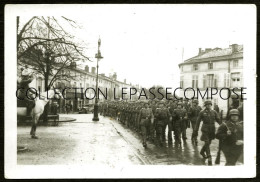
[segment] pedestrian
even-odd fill
[[[33,89],[29,89],[29,84],[33,81],[34,77],[33,73],[30,73],[28,69],[27,64],[24,69],[22,67],[21,70],[21,74],[18,78],[17,83],[18,88],[22,88],[18,93],[18,97],[16,98],[24,98],[25,104],[26,102],[27,112],[27,116],[30,116],[31,114],[31,112],[35,105],[35,100],[33,99],[35,94],[37,95],[37,94]],[[28,94],[27,92],[28,89]]]
[[[222,144],[221,149],[223,152],[225,156],[226,160],[226,166],[234,166],[242,153],[243,149],[243,121],[240,122],[239,117],[239,112],[237,109],[233,109],[229,111],[230,120],[227,121],[222,123],[218,129],[216,134],[216,138],[220,140],[221,140]]]
[[[215,139],[215,120],[220,126],[221,122],[219,116],[216,111],[212,110],[212,103],[210,100],[206,100],[204,103],[205,109],[201,111],[200,112],[197,119],[195,128],[194,132],[194,136],[198,136],[198,131],[200,124],[201,121],[203,121],[203,124],[201,130],[202,134],[200,139],[202,140],[200,141],[204,141],[204,144],[200,152],[200,153],[204,159],[208,159],[208,165],[212,165],[212,160],[210,150],[210,145],[212,140]]]

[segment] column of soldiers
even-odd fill
[[[197,99],[188,100],[180,98],[181,99],[169,100],[159,100],[159,99],[140,101],[105,101],[100,106],[100,114],[114,119],[119,121],[124,125],[142,135],[142,146],[147,148],[147,139],[158,146],[164,146],[166,143],[166,128],[168,127],[167,137],[168,141],[168,146],[172,145],[174,139],[176,147],[182,147],[182,142],[185,143],[187,139],[186,132],[187,128],[191,128],[193,132],[191,138],[192,143],[197,147],[198,141],[197,139],[201,121],[203,122],[201,129],[202,133],[200,139],[205,143],[201,149],[200,153],[203,158],[208,161],[208,165],[212,165],[212,161],[210,149],[211,141],[217,137],[223,143],[222,148],[227,160],[227,165],[235,165],[236,162],[242,150],[241,146],[243,133],[243,122],[239,121],[240,112],[236,109],[231,109],[229,112],[229,120],[223,123],[222,122],[218,113],[211,108],[213,102],[209,101],[205,101],[204,104],[205,108],[203,109],[200,107]],[[220,126],[215,136],[215,122],[217,122]],[[237,139],[241,142],[237,144]]]

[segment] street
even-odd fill
[[[30,130],[30,126],[19,126],[17,131],[18,135],[17,137],[18,146],[24,146],[28,148],[28,150],[23,152],[19,152],[17,156],[17,164],[22,165],[30,165],[34,164],[41,165],[71,165],[75,164],[79,165],[84,164],[105,164],[112,167],[116,165],[127,165],[131,164],[136,165],[205,165],[205,164],[199,153],[200,150],[203,143],[199,140],[198,146],[193,146],[191,143],[191,129],[187,129],[187,136],[188,138],[186,144],[182,144],[182,148],[175,148],[174,144],[171,146],[167,146],[167,140],[165,147],[158,147],[148,141],[148,148],[144,149],[140,141],[142,136],[122,125],[118,121],[112,120],[106,117],[99,116],[100,121],[96,122],[92,121],[93,114],[72,114],[66,115],[61,114],[60,117],[66,117],[66,116],[77,119],[76,121],[70,122],[63,122],[59,123],[59,126],[41,126],[37,127],[37,133],[40,139],[31,139],[29,134]],[[211,148],[213,163],[215,160],[216,154],[218,150],[218,140],[214,140],[212,143]],[[225,165],[225,159],[222,152],[220,165]]]

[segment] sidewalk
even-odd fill
[[[118,165],[141,164],[143,163],[135,154],[128,144],[117,132],[109,120],[100,118],[101,120],[97,122],[92,121],[93,114],[65,114],[59,116],[74,118],[77,120],[73,122],[66,122],[62,123],[58,126],[39,126],[36,131],[39,138],[39,140],[31,139],[29,134],[30,130],[30,126],[19,126],[17,140],[19,146],[24,146],[28,148],[28,150],[23,152],[19,152],[17,156],[17,164],[31,164],[46,165],[57,164],[61,165],[70,164],[104,164],[112,166]]]

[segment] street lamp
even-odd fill
[[[98,64],[99,60],[103,58],[101,55],[100,48],[101,43],[101,39],[99,37],[98,44],[98,53],[96,53],[95,58],[97,58],[97,68],[96,83],[96,94],[94,108],[94,116],[92,120],[93,121],[99,121],[98,112],[98,97],[97,99],[98,91],[98,70],[99,66]]]

